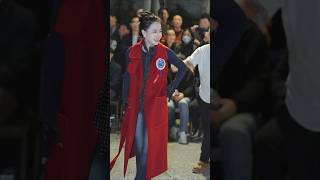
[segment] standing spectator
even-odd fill
[[[170,27],[168,20],[169,18],[169,13],[167,9],[165,8],[161,8],[158,10],[158,14],[161,19],[161,23],[162,29],[163,34],[166,34],[167,29],[171,28]]]
[[[122,69],[122,73],[124,72],[125,68],[124,68],[126,63],[125,58],[125,53],[129,47],[136,44],[141,38],[139,30],[139,23],[140,25],[139,17],[137,16],[135,16],[131,18],[130,26],[131,30],[129,34],[125,35],[118,46],[115,52],[115,58],[116,62],[120,65]]]
[[[210,27],[210,16],[207,14],[203,14],[199,19],[199,25],[195,25],[191,27],[191,31],[193,32],[195,38],[194,43],[197,45],[195,46],[200,46],[207,43],[207,42],[204,41],[205,35],[205,33],[209,31]]]
[[[118,41],[119,40],[119,36],[117,24],[117,19],[114,15],[110,15],[110,39],[113,39]]]
[[[200,173],[204,171],[209,165],[210,155],[210,121],[208,115],[210,111],[210,43],[195,50],[185,61],[185,62],[191,71],[194,72],[194,66],[198,66],[200,77],[199,99],[200,105],[201,122],[204,135],[202,142],[200,158],[196,165],[194,166],[192,171],[195,173]]]
[[[201,126],[200,123],[200,119],[199,115],[200,113],[199,106],[200,108],[199,97],[199,90],[200,80],[198,66],[196,66],[193,73],[194,75],[194,79],[193,86],[195,98],[191,101],[190,106],[189,104],[190,119],[192,123],[192,134],[191,139],[192,137],[193,141],[197,141],[197,139],[201,138],[202,132]]]
[[[288,169],[291,180],[299,180],[303,179],[310,180],[316,180],[320,179],[320,158],[319,154],[320,150],[320,98],[319,94],[320,90],[319,71],[320,64],[319,57],[319,48],[318,44],[320,41],[320,24],[317,23],[320,16],[320,1],[316,0],[312,0],[307,2],[296,0],[283,0],[282,16],[288,44],[289,60],[289,73],[286,84],[287,89],[285,102],[288,109],[285,113],[291,118],[285,128],[288,142]]]
[[[120,24],[119,28],[118,32],[119,30],[119,40],[121,41],[124,37],[130,33],[129,26],[126,24]]]
[[[224,170],[223,174],[225,180],[252,180],[252,151],[253,137],[259,124],[259,116],[263,110],[267,108],[266,100],[264,99],[266,91],[266,83],[268,75],[268,56],[267,52],[268,48],[266,40],[264,36],[252,22],[248,22],[247,29],[242,38],[238,47],[226,64],[216,82],[214,87],[219,95],[216,99],[213,115],[214,126],[218,129],[217,133],[220,146],[222,150],[222,165]]]
[[[121,41],[121,48],[123,48],[124,52],[131,46],[136,44],[141,38],[139,32],[139,23],[140,25],[139,17],[137,16],[135,16],[131,18],[130,26],[131,30],[129,34],[123,38],[123,41]]]

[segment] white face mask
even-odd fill
[[[182,41],[186,44],[187,44],[191,41],[191,37],[186,35],[182,37]]]

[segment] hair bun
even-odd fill
[[[147,11],[143,11],[138,14],[140,23],[140,28],[141,30],[145,30],[154,22],[160,22],[161,24],[161,19],[157,16],[151,12]]]
[[[153,15],[153,13],[148,11],[143,11],[139,13],[141,17],[145,17],[148,16]]]
[[[152,18],[153,16],[154,18],[154,14],[148,11],[143,11],[139,13],[139,20],[142,21],[148,20]]]

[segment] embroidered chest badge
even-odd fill
[[[156,65],[157,69],[161,71],[162,70],[165,68],[166,64],[165,60],[161,58],[158,58],[156,61]]]

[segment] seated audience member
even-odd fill
[[[165,41],[164,45],[165,45],[176,53],[177,53],[178,56],[178,52],[180,51],[180,45],[175,42],[176,37],[175,33],[173,29],[168,29],[165,35]],[[178,57],[180,58],[179,55]]]
[[[168,110],[169,114],[168,121],[169,121],[170,137],[171,139],[176,140],[177,138],[176,136],[178,131],[178,138],[179,136],[178,142],[181,144],[187,144],[187,136],[186,134],[188,130],[187,126],[189,121],[189,105],[194,95],[193,86],[193,76],[192,71],[188,70],[185,75],[183,79],[180,83],[178,87],[176,92],[173,95],[168,104]],[[175,109],[178,108],[179,112],[180,125],[178,129],[176,126],[176,124]],[[176,75],[177,69],[174,65],[171,65],[172,80],[175,76]]]
[[[121,67],[119,64],[118,65],[114,59],[114,53],[115,47],[112,47],[111,45],[110,50],[110,58],[109,56],[110,64],[109,68],[110,72],[110,100],[115,100],[121,94],[118,92],[121,92],[121,81],[122,83],[121,74]]]
[[[259,114],[267,107],[264,107],[265,90],[267,85],[268,67],[268,56],[267,52],[268,48],[266,40],[264,36],[252,22],[248,20],[246,31],[243,35],[235,51],[222,70],[214,84],[214,88],[219,95],[216,101],[217,106],[213,113],[213,118],[214,124],[217,129],[218,143],[221,148],[223,175],[225,180],[252,180],[252,143],[253,136],[259,124]]]
[[[182,59],[184,59],[190,55],[191,55],[194,50],[195,50],[194,39],[190,30],[189,29],[185,29],[187,30],[184,30],[182,36],[182,40],[180,52],[182,57]]]
[[[260,180],[267,180],[271,179],[276,180],[280,180],[287,179],[288,173],[288,159],[286,150],[287,142],[285,138],[285,132],[282,130],[287,128],[288,117],[282,115],[281,112],[284,112],[286,108],[285,101],[285,94],[286,90],[285,83],[289,71],[288,62],[287,44],[281,16],[281,10],[278,10],[271,20],[272,24],[270,31],[271,36],[270,47],[271,66],[270,87],[270,94],[268,97],[272,100],[270,105],[271,109],[269,117],[270,120],[266,122],[256,134],[255,136],[254,151],[254,176]]]

